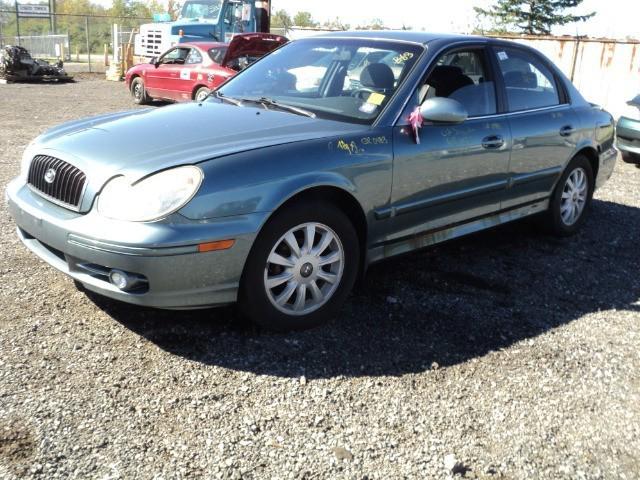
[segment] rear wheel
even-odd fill
[[[141,105],[149,103],[152,99],[148,96],[146,91],[143,79],[137,76],[132,82],[130,87],[132,96],[135,103]]]
[[[200,87],[196,92],[194,96],[194,100],[197,102],[201,102],[209,95],[211,91],[210,89],[205,87]]]
[[[552,196],[547,216],[547,224],[552,233],[561,236],[568,236],[576,233],[584,222],[591,202],[594,188],[594,180],[591,165],[587,158],[582,155],[576,155],[568,165],[560,179]]]
[[[354,228],[347,216],[331,205],[316,203],[303,203],[283,210],[267,223],[255,242],[244,270],[239,297],[239,308],[253,322],[274,330],[307,329],[323,323],[335,315],[353,287],[359,267],[359,242]]]

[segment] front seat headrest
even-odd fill
[[[389,90],[393,89],[395,82],[395,77],[392,70],[388,65],[380,63],[372,63],[363,69],[360,76],[360,81],[362,86],[380,90]]]
[[[474,84],[473,80],[462,72],[464,71],[460,67],[451,65],[438,65],[430,75],[427,84],[435,88],[436,97],[448,97],[457,90],[463,87]]]

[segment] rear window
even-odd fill
[[[554,75],[545,64],[534,55],[519,49],[494,47],[500,68],[504,79],[510,111],[520,111],[559,105],[560,99]]]
[[[217,47],[211,48],[208,52],[208,54],[212,61],[216,63],[221,64],[226,54],[228,47],[224,46],[222,47]]]

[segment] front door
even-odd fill
[[[497,109],[495,84],[485,48],[481,47],[467,48],[442,55],[410,104],[413,109],[427,97],[447,97],[459,101],[467,111],[469,118],[461,124],[426,124],[419,130],[420,144],[416,142],[412,129],[407,123],[406,114],[394,131],[394,165],[391,215],[395,216],[395,234],[391,240],[440,229],[487,215],[499,210],[507,183],[511,138],[508,120],[503,116],[495,116]]]
[[[145,86],[150,96],[154,98],[160,98],[174,100],[179,99],[179,95],[181,80],[182,71],[185,70],[185,62],[191,49],[187,47],[174,47],[168,51],[159,59],[159,63],[157,67],[148,70],[145,76]]]

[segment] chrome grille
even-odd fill
[[[35,190],[56,203],[71,209],[78,210],[84,190],[86,180],[86,176],[82,171],[70,164],[54,157],[42,155],[38,155],[33,158],[30,166],[28,176],[28,184]]]

